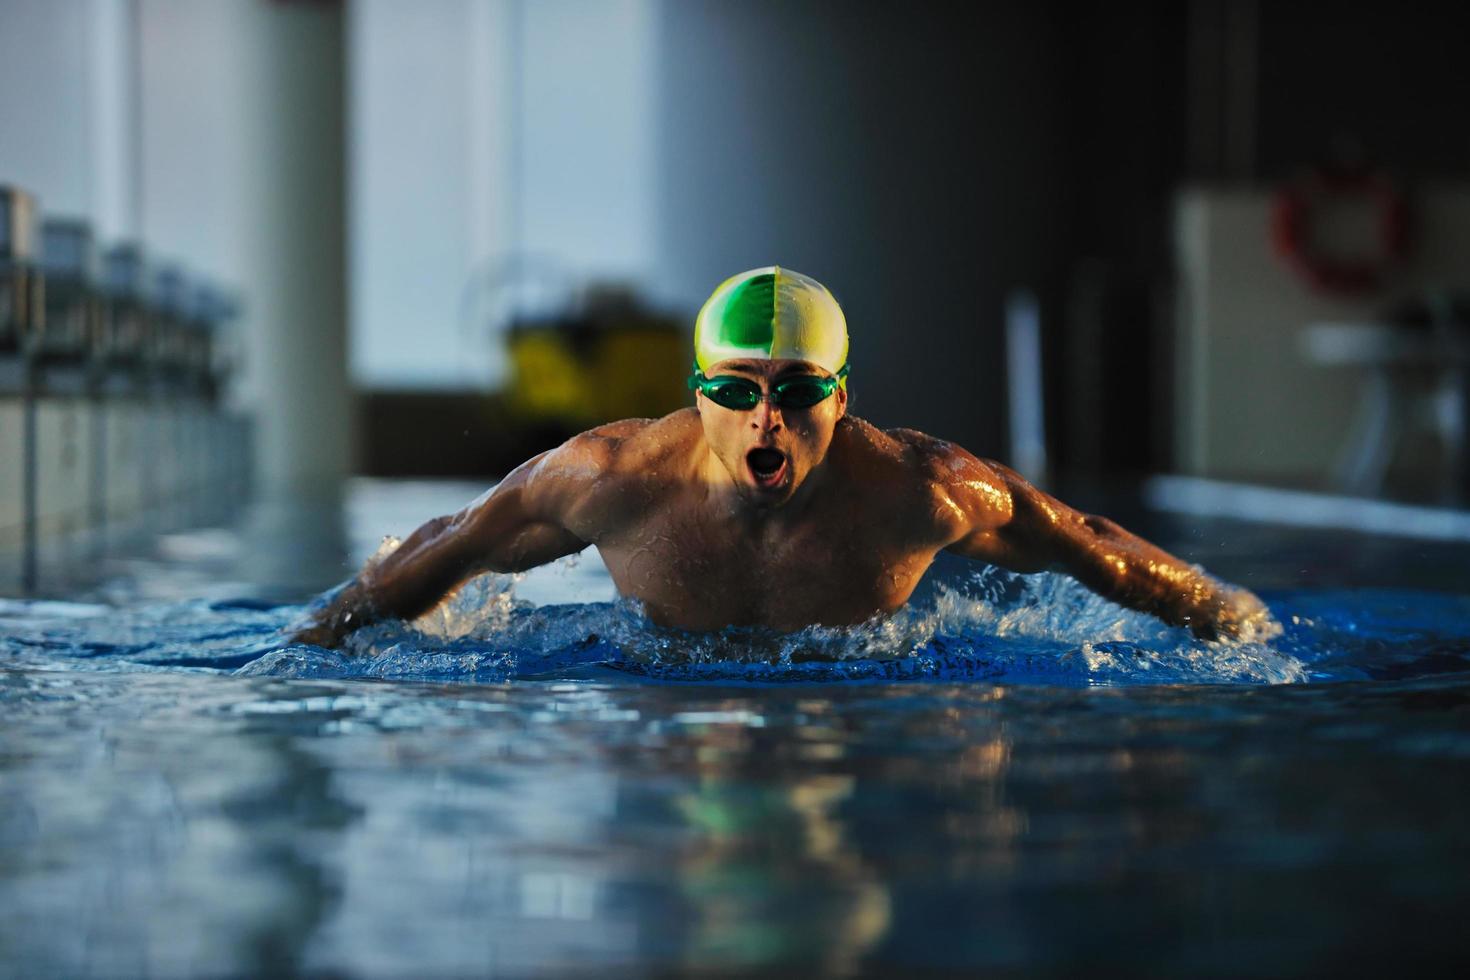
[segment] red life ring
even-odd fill
[[[1294,270],[1318,290],[1339,295],[1358,295],[1379,289],[1408,252],[1408,208],[1403,197],[1391,180],[1382,174],[1360,171],[1337,171],[1321,169],[1280,189],[1276,195],[1271,212],[1271,234],[1276,250]],[[1310,228],[1314,210],[1325,198],[1368,197],[1377,209],[1378,256],[1361,259],[1340,259],[1322,254],[1314,245]]]

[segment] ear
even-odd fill
[[[837,399],[837,416],[839,419],[845,416],[848,400],[848,393],[845,386],[840,386],[835,390],[835,395]]]

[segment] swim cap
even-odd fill
[[[719,285],[704,305],[696,320],[694,341],[697,367],[702,373],[721,360],[735,358],[807,360],[835,374],[847,365],[848,339],[844,315],[831,293],[813,278],[774,266],[742,272]]]

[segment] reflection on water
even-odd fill
[[[827,973],[888,966],[1069,968],[1097,962],[1164,972],[1269,961],[1293,969],[1346,961],[1345,949],[1393,951],[1411,936],[1421,959],[1448,950],[1469,864],[1457,805],[1470,799],[1470,681],[1200,690],[1161,688],[1064,691],[960,685],[734,689],[525,682],[481,687],[231,678],[189,673],[66,672],[6,669],[0,691],[0,906],[0,948],[29,972],[52,975],[274,973],[285,969],[375,975],[552,971],[607,964],[638,968],[783,966]],[[1384,889],[1413,912],[1392,936],[1372,927]]]
[[[243,973],[269,974],[291,965],[340,895],[313,844],[338,832],[359,815],[333,792],[331,773],[285,733],[250,735],[212,724],[203,739],[196,712],[208,712],[228,697],[212,685],[148,678],[70,677],[7,671],[2,681],[7,751],[0,758],[0,839],[4,845],[0,944],[8,964],[25,975],[185,975],[209,972],[222,962]],[[190,706],[173,703],[183,687],[194,700]]]
[[[817,700],[801,706],[788,727],[771,728],[742,701],[732,701],[700,713],[684,735],[694,777],[688,790],[675,798],[678,813],[696,841],[679,860],[680,893],[693,912],[680,959],[686,967],[747,967],[797,961],[847,973],[885,936],[890,923],[889,894],[879,875],[865,864],[850,838],[841,810],[854,794],[856,779],[849,773],[809,770],[799,762],[837,762],[844,754],[842,734],[823,721],[826,705]],[[784,757],[798,763],[796,771],[774,781],[764,778],[773,758]]]

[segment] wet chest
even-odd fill
[[[893,529],[865,521],[833,519],[807,522],[798,527],[722,525],[707,521],[669,518],[647,526],[625,540],[601,544],[601,551],[621,594],[642,600],[655,620],[694,629],[713,629],[728,625],[761,625],[793,629],[815,623],[832,625],[859,622],[877,613],[893,611],[904,603],[933,557],[933,550],[896,540]]]

